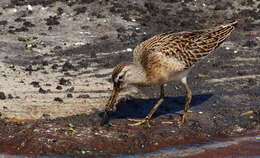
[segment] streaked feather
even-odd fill
[[[174,33],[170,32],[157,35],[143,42],[135,48],[134,53],[134,63],[141,63],[146,70],[149,67],[150,63],[156,64],[158,61],[156,57],[158,53],[165,56],[170,57],[176,58],[179,62],[185,63],[185,69],[189,68],[202,58],[206,56],[218,47],[230,34],[234,29],[234,27],[237,23],[237,21],[226,25],[221,25],[213,28],[207,29],[188,32],[184,32]]]

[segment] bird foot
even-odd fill
[[[151,127],[150,122],[151,121],[147,118],[143,118],[145,119],[127,119],[130,121],[137,122],[135,123],[129,124],[129,126],[138,126],[143,124],[147,124],[148,127]]]
[[[181,120],[178,121],[178,125],[179,127],[182,126],[187,122],[188,122],[189,114],[188,112],[190,111],[187,112],[184,112],[183,116],[182,116]]]
[[[160,123],[164,124],[174,124],[174,122],[172,121],[164,121]]]

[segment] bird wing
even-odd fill
[[[188,68],[201,59],[209,54],[219,46],[230,34],[234,29],[235,24],[237,24],[237,21],[229,24],[219,26],[209,29],[187,32],[172,33],[172,32],[160,34],[153,37],[143,42],[135,49],[134,54],[134,62],[139,61],[145,68],[145,64],[149,64],[146,62],[153,62],[151,59],[157,60],[154,54],[159,52],[160,54],[165,56],[170,57],[177,59],[177,61],[181,62],[185,64],[185,68]],[[143,62],[142,58],[146,57],[151,55],[150,61]]]

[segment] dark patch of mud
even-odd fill
[[[22,122],[15,123],[7,122],[3,120],[0,121],[1,132],[0,141],[0,151],[5,153],[16,154],[23,154],[32,156],[41,155],[45,155],[49,153],[59,154],[72,156],[81,155],[95,157],[103,156],[108,157],[115,156],[119,154],[127,154],[146,153],[173,146],[190,145],[196,143],[205,143],[213,137],[224,137],[241,133],[253,129],[260,124],[260,107],[242,108],[236,109],[224,107],[222,109],[216,108],[209,108],[201,113],[191,113],[189,122],[183,126],[179,127],[176,122],[180,119],[180,115],[172,112],[165,112],[165,106],[162,106],[153,119],[151,128],[143,126],[132,127],[128,125],[130,122],[125,118],[138,118],[143,117],[143,109],[147,109],[147,106],[140,107],[136,107],[134,103],[142,101],[140,100],[131,99],[131,100],[121,102],[118,107],[116,112],[112,114],[112,118],[109,125],[102,127],[99,125],[101,120],[102,113],[98,111],[89,115],[85,114],[51,120],[42,120],[20,123]],[[241,111],[252,111],[250,116],[241,116]],[[163,123],[173,121],[173,124]]]

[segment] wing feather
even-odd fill
[[[237,22],[229,23],[231,24],[221,25],[213,28],[188,32],[182,32],[176,33],[170,32],[157,35],[143,42],[135,48],[134,53],[134,62],[138,62],[147,68],[148,63],[152,59],[158,62],[155,57],[154,53],[160,53],[165,56],[172,57],[185,64],[185,68],[189,68],[202,58],[208,55],[220,45],[230,34],[234,29]],[[149,56],[154,56],[152,57],[149,60]],[[144,59],[141,58],[148,58]]]

